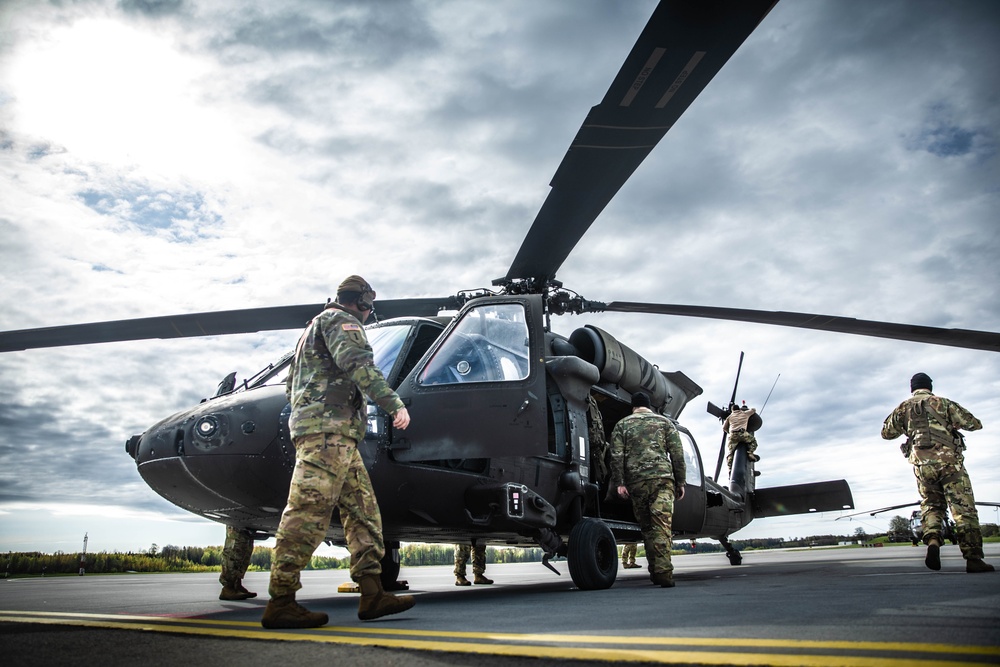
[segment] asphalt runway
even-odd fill
[[[348,579],[346,571],[305,572],[298,599],[308,608],[327,612],[332,620],[324,629],[267,631],[258,624],[266,599],[267,573],[250,573],[244,583],[261,597],[243,602],[219,602],[217,574],[173,574],[29,578],[0,581],[0,644],[4,665],[176,664],[180,663],[272,665],[276,662],[326,660],[366,665],[473,665],[556,665],[563,667],[613,661],[639,664],[786,665],[1000,665],[1000,572],[967,576],[957,546],[943,547],[943,569],[934,573],[923,566],[924,549],[911,547],[745,551],[742,566],[730,566],[723,553],[676,557],[676,589],[652,587],[645,569],[620,570],[616,585],[605,591],[580,591],[573,586],[565,562],[556,562],[560,577],[536,563],[489,566],[494,586],[455,587],[449,567],[403,568],[401,574],[418,600],[414,610],[365,623],[357,619],[357,594],[336,592]],[[987,560],[1000,567],[1000,544],[986,545]]]

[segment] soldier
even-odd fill
[[[228,601],[238,601],[257,597],[257,593],[247,590],[242,584],[242,580],[250,564],[253,550],[253,537],[250,531],[227,525],[225,542],[222,554],[222,569],[219,580],[223,587],[218,599]]]
[[[615,426],[612,433],[612,483],[620,496],[631,499],[634,513],[641,529],[652,582],[662,587],[674,587],[673,568],[671,561],[672,535],[671,529],[674,501],[684,498],[686,471],[682,444],[677,430],[667,418],[652,411],[649,396],[641,391],[631,396],[632,413],[621,419]]]
[[[279,524],[269,587],[270,598],[261,622],[265,628],[302,628],[325,626],[328,614],[308,611],[295,601],[295,592],[301,588],[300,573],[327,532],[334,508],[338,509],[351,558],[351,578],[359,584],[361,594],[358,615],[364,621],[407,610],[415,604],[413,596],[395,596],[383,590],[380,578],[384,547],[381,519],[371,482],[357,448],[366,431],[366,395],[393,417],[393,426],[404,430],[410,422],[409,414],[376,365],[362,325],[372,312],[375,292],[361,276],[350,276],[339,285],[337,299],[309,323],[298,342],[285,387],[291,406],[289,428],[297,454],[287,502]]]
[[[740,407],[733,405],[729,416],[725,420],[723,424],[723,431],[729,435],[727,449],[727,464],[730,472],[732,469],[734,454],[737,446],[741,443],[747,443],[747,452],[749,460],[755,462],[761,459],[754,453],[757,448],[757,442],[753,433],[750,429],[750,420],[756,413],[755,408],[748,408],[745,403]]]
[[[622,548],[622,566],[626,569],[633,569],[642,567],[635,562],[635,560],[637,553],[637,543],[625,543]]]
[[[456,579],[455,586],[471,586],[470,582],[466,577],[466,566],[471,554],[473,563],[474,583],[478,585],[489,585],[495,582],[485,576],[486,562],[486,544],[478,543],[473,546],[468,544],[455,544],[454,549],[454,572]]]
[[[984,562],[981,531],[971,482],[964,465],[964,440],[958,429],[973,431],[982,429],[982,423],[958,403],[932,394],[932,379],[924,373],[917,373],[910,380],[912,396],[900,404],[884,421],[881,433],[882,439],[891,440],[904,434],[908,437],[901,449],[913,467],[920,495],[924,542],[928,547],[924,565],[933,570],[941,570],[940,549],[943,541],[942,528],[949,506],[955,523],[955,532],[962,554],[966,561],[966,573],[991,572],[995,567]]]

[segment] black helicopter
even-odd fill
[[[918,509],[913,511],[907,520],[908,530],[907,537],[914,547],[923,542],[922,512]],[[919,505],[919,502],[912,502],[861,512],[848,514],[836,519],[848,519],[865,514],[873,516],[890,511]],[[947,540],[954,544],[958,543],[954,522],[950,515],[946,514],[941,527],[941,540]],[[1000,507],[1000,503],[984,501],[976,501],[976,506],[993,507]]]
[[[616,541],[636,541],[640,536],[628,503],[606,499],[601,484],[591,473],[588,403],[597,402],[607,432],[629,409],[629,394],[640,389],[650,394],[656,409],[675,420],[702,389],[682,372],[664,372],[598,327],[584,326],[565,337],[550,330],[552,315],[609,311],[681,315],[781,325],[1000,351],[1000,334],[924,327],[805,314],[648,303],[590,301],[562,287],[555,274],[585,232],[651,150],[776,3],[771,0],[665,0],[658,5],[601,103],[591,109],[551,183],[551,190],[506,275],[488,288],[440,298],[386,300],[375,304],[383,321],[368,328],[379,366],[413,413],[432,416],[394,433],[386,417],[370,405],[368,432],[360,447],[379,500],[387,543],[476,541],[542,547],[548,557],[565,553],[573,581],[583,590],[609,587],[617,576]],[[214,397],[164,420],[128,440],[126,448],[149,487],[178,506],[217,522],[249,528],[260,537],[274,534],[285,499],[294,456],[287,430],[288,407],[282,382],[287,356],[238,385],[232,373],[221,383]],[[673,530],[684,538],[718,538],[734,566],[742,560],[727,538],[755,518],[851,508],[854,504],[846,480],[757,489],[754,463],[739,449],[728,484],[710,476],[692,435],[680,424],[688,468],[686,496],[676,507]],[[112,341],[211,335],[300,328],[323,307],[323,303],[141,319],[0,333],[0,351]],[[384,564],[384,580],[394,582],[400,566],[390,551]],[[335,521],[327,537],[342,544],[341,526]]]

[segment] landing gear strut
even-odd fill
[[[733,566],[740,565],[742,562],[742,555],[726,538],[720,538],[719,541],[721,545],[725,548],[727,557]]]

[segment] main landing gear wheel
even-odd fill
[[[719,538],[720,544],[725,548],[727,557],[729,560],[732,566],[742,565],[742,555],[726,538]]]
[[[401,567],[398,549],[398,542],[396,546],[386,545],[385,553],[380,562],[382,567],[382,571],[380,575],[380,579],[384,590],[389,591],[406,590],[409,588],[403,582],[397,582]]]
[[[618,568],[618,559],[617,546],[610,528],[600,520],[585,517],[575,525],[570,533],[567,554],[569,570],[574,584],[582,590],[596,590],[610,588],[616,580]]]

